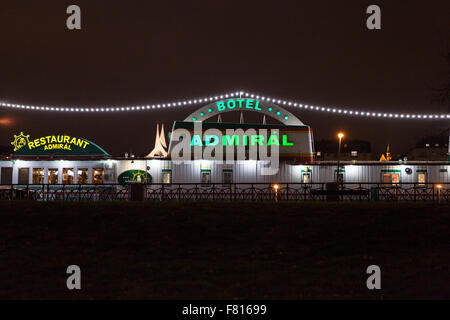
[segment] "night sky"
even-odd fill
[[[307,104],[389,112],[446,113],[450,107],[432,103],[432,86],[449,67],[441,55],[446,39],[450,40],[450,1],[244,1],[111,1],[89,0],[63,1],[27,0],[11,1],[3,0],[0,4],[0,100],[29,105],[73,106],[93,107],[102,106],[141,105],[169,102],[243,90],[273,97],[290,99]],[[156,122],[161,121],[170,128],[175,120],[182,120],[198,107],[182,107],[161,111],[77,115],[70,113],[58,113],[0,110],[0,145],[9,145],[13,135],[22,131],[34,137],[56,133],[65,133],[94,141],[112,154],[121,155],[127,151],[145,155],[153,148]],[[380,120],[350,118],[288,108],[304,122],[312,126],[315,139],[334,138],[337,130],[345,130],[348,139],[363,139],[371,141],[375,153],[382,151],[389,142],[393,155],[408,150],[418,138],[428,134],[436,134],[448,127],[448,121]],[[80,5],[82,12],[82,31],[69,31],[66,27],[66,7],[72,4]],[[377,3],[382,9],[382,31],[371,31],[366,28],[366,7]]]

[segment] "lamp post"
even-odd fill
[[[437,203],[440,204],[441,192],[441,190],[443,186],[441,184],[437,184],[439,185],[436,185],[437,191]]]
[[[280,185],[276,184],[272,186],[274,187],[273,188],[275,192],[275,202],[278,202],[278,192],[279,186]]]
[[[339,183],[340,165],[340,160],[341,146],[342,140],[344,137],[345,136],[344,133],[340,132],[339,132],[337,136],[338,136],[339,142],[338,152],[337,167],[336,182]]]

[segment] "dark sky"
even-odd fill
[[[2,0],[0,4],[0,100],[23,104],[65,106],[144,105],[206,96],[240,89],[275,97],[288,98],[309,104],[367,110],[401,112],[447,112],[448,107],[431,103],[431,85],[447,67],[440,53],[444,39],[450,36],[450,1],[299,1],[180,1],[20,0],[12,1]],[[0,110],[0,118],[13,120],[11,125],[0,124],[0,145],[8,145],[13,135],[23,131],[34,137],[55,133],[65,133],[90,139],[114,154],[132,151],[138,154],[152,151],[156,122],[160,120],[170,127],[175,120],[182,120],[196,108],[178,108],[167,111],[130,112],[110,115],[100,114],[81,115]],[[406,150],[422,135],[437,133],[449,124],[441,121],[367,120],[290,109],[303,121],[313,127],[316,139],[333,138],[338,129],[345,130],[349,139],[368,139],[377,153],[389,143],[394,154]],[[376,3],[382,8],[382,31],[369,31],[366,27],[366,7]],[[82,31],[66,30],[66,7],[75,3],[82,8]]]

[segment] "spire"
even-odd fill
[[[264,114],[263,119],[263,125],[266,125],[266,117]]]
[[[165,158],[168,156],[166,141],[165,142],[164,127],[162,123],[161,133],[159,130],[159,124],[158,122],[157,127],[155,141],[155,145],[153,150],[150,154],[145,157],[148,158]]]
[[[162,122],[162,126],[159,138],[161,142],[161,144],[164,148],[168,148],[167,147],[165,136],[164,129],[164,125]]]
[[[218,118],[217,123],[222,123],[221,115],[219,114]]]
[[[449,135],[448,150],[448,156],[447,161],[450,161],[450,132],[449,130]]]
[[[243,114],[241,111],[240,118],[240,124],[244,124],[244,119]]]

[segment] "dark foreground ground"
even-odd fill
[[[0,299],[21,299],[79,298],[88,299],[345,299],[450,298],[450,207],[419,204],[397,205],[393,204],[259,203],[86,203],[16,203],[2,202],[0,206]],[[74,293],[66,289],[66,267],[73,264],[82,268],[82,290]],[[374,292],[366,289],[366,267],[372,264],[380,265],[382,273],[382,290]]]

